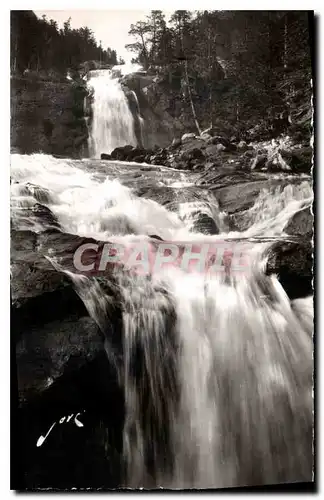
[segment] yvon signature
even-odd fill
[[[36,445],[37,447],[41,447],[53,429],[56,424],[61,425],[59,424],[67,423],[71,421],[78,427],[84,427],[84,425],[78,418],[81,414],[80,412],[76,414],[70,414],[72,415],[62,417],[59,421],[55,421],[51,426],[45,436],[41,435],[37,441]]]

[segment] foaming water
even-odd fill
[[[88,87],[93,91],[93,97],[92,108],[93,114],[90,135],[90,144],[89,142],[90,155],[96,158],[100,158],[101,153],[109,153],[118,146],[131,145],[136,146],[137,143],[134,130],[134,122],[132,114],[129,108],[127,99],[118,79],[114,78],[111,70],[101,70],[93,73],[88,82]]]
[[[25,158],[15,154],[12,159],[12,177],[23,186],[28,182],[40,185],[55,195],[55,202],[46,204],[58,218],[63,230],[83,235],[107,238],[129,245],[152,234],[173,241],[191,241],[247,240],[252,257],[251,264],[243,274],[213,275],[185,271],[181,269],[162,270],[150,276],[134,276],[123,270],[116,271],[106,280],[117,295],[122,325],[120,346],[116,346],[112,338],[106,337],[106,350],[109,361],[116,367],[119,382],[124,391],[125,413],[122,460],[126,471],[122,484],[116,486],[155,488],[215,488],[312,480],[312,349],[313,311],[311,298],[299,299],[291,302],[275,276],[264,275],[267,243],[261,240],[282,237],[285,224],[298,211],[312,202],[311,185],[304,181],[296,184],[261,192],[253,207],[244,214],[248,227],[244,232],[228,233],[225,226],[221,226],[217,200],[206,199],[204,204],[180,204],[179,212],[173,212],[153,201],[139,198],[117,180],[106,178],[104,182],[96,181],[93,175],[82,170],[80,162],[63,161],[40,155]],[[89,312],[105,335],[108,330],[107,325],[114,321],[113,308],[116,302],[99,280],[60,269],[68,274]],[[220,224],[220,235],[212,236],[192,231],[192,215],[203,207],[210,209],[208,215]],[[12,184],[14,197],[26,196],[24,189]]]

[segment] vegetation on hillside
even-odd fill
[[[246,130],[256,125],[275,135],[290,128],[292,132],[310,133],[311,112],[311,47],[309,39],[313,20],[312,14],[306,11],[194,11],[176,10],[167,22],[162,11],[155,10],[145,19],[131,25],[129,33],[135,42],[125,46],[135,54],[133,61],[142,63],[146,69],[157,72],[171,84],[175,95],[192,116],[192,125],[197,131],[225,120],[233,127]]]
[[[21,74],[26,70],[39,72],[44,71],[48,73],[55,72],[65,75],[68,70],[77,70],[83,62],[92,60],[99,61],[105,64],[114,65],[118,63],[116,51],[109,48],[105,50],[96,40],[92,31],[87,27],[82,27],[78,29],[72,29],[69,18],[64,24],[63,28],[59,29],[55,20],[48,20],[44,15],[42,19],[37,18],[33,11],[11,11],[11,73]]]

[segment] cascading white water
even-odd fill
[[[309,297],[291,302],[275,276],[267,277],[263,274],[264,258],[269,243],[249,242],[253,262],[244,274],[227,277],[220,275],[207,275],[175,269],[154,274],[151,278],[131,275],[123,271],[115,276],[121,297],[123,328],[123,364],[118,366],[120,381],[124,389],[126,410],[124,429],[124,457],[128,470],[123,485],[129,487],[199,488],[224,487],[285,482],[311,479],[312,465],[312,302]],[[217,241],[226,238],[278,237],[282,235],[287,221],[299,210],[312,203],[312,191],[308,180],[260,193],[253,207],[245,213],[248,229],[241,233],[223,233],[217,236],[207,236],[194,231],[186,224],[193,207],[187,205],[187,213],[170,212],[156,202],[139,198],[115,180],[96,181],[93,175],[82,170],[85,163],[56,159],[42,155],[25,157],[13,154],[11,176],[22,184],[12,185],[14,197],[13,219],[19,198],[26,195],[24,183],[28,181],[49,190],[48,206],[57,217],[64,231],[105,239],[114,237],[126,245],[143,235],[156,234],[165,239],[177,241]],[[105,331],[107,312],[104,292],[96,280],[68,272],[77,291],[100,328]],[[130,226],[122,226],[126,218]]]
[[[128,145],[136,146],[137,143],[134,130],[134,120],[131,112],[129,108],[126,96],[117,78],[115,79],[111,70],[97,70],[91,72],[88,82],[88,86],[91,91],[93,96],[92,107],[92,120],[90,134],[89,146],[90,156],[98,159],[102,153],[109,153],[117,147]]]

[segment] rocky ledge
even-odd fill
[[[202,170],[207,171],[214,170],[225,163],[232,164],[246,171],[274,172],[303,173],[310,173],[312,165],[313,151],[309,144],[296,144],[288,137],[281,137],[269,141],[248,143],[236,137],[229,137],[215,129],[208,129],[199,136],[189,132],[180,138],[173,140],[172,144],[165,148],[156,147],[152,149],[147,149],[128,145],[116,148],[110,154],[102,153],[101,159],[108,160],[130,161],[155,165],[161,165],[184,170]]]

